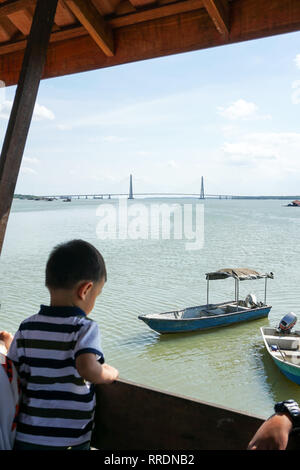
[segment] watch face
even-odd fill
[[[282,412],[286,409],[285,408],[284,402],[280,402],[276,403],[274,408],[276,412]]]

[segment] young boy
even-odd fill
[[[87,317],[94,307],[96,299],[100,294],[107,278],[105,263],[102,256],[94,246],[82,240],[74,240],[55,247],[50,255],[46,268],[46,285],[50,293],[50,306],[42,305],[39,313],[30,317],[21,323],[8,352],[8,356],[16,366],[20,377],[22,392],[20,411],[18,419],[15,450],[59,449],[89,450],[90,445],[95,404],[94,384],[109,384],[118,378],[118,371],[105,363],[100,344],[100,335],[97,323]]]

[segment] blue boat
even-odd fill
[[[207,304],[194,307],[190,307],[179,310],[162,313],[140,315],[138,318],[143,321],[152,329],[162,334],[167,333],[175,333],[190,332],[226,326],[246,321],[267,317],[272,307],[266,303],[267,280],[274,277],[273,273],[262,273],[246,268],[241,268],[231,269],[222,269],[218,271],[206,274],[207,286]],[[209,282],[213,280],[230,278],[235,279],[235,300],[214,304],[209,303]],[[239,300],[239,282],[247,280],[261,279],[265,278],[265,293],[264,302],[257,301],[256,296],[252,294],[247,295],[245,300]]]
[[[295,315],[292,312],[284,317],[277,328],[265,327],[260,328],[266,349],[276,365],[279,369],[288,379],[297,384],[300,385],[300,331],[298,330],[292,331],[292,328],[295,324],[297,320]]]

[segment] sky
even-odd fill
[[[204,179],[206,194],[258,195],[300,195],[300,32],[128,64],[42,81],[31,127],[16,188],[16,193],[40,195],[110,193],[129,192],[129,175],[133,174],[134,192],[161,192],[200,193],[202,175]],[[3,142],[9,115],[16,87],[1,88],[0,99],[0,137]]]

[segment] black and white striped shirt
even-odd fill
[[[102,364],[104,359],[100,344],[100,332],[96,322],[88,318],[84,312],[78,307],[54,307],[42,305],[39,313],[30,317],[21,323],[8,353],[8,357],[12,360],[17,367],[21,382],[22,396],[17,428],[16,440],[33,444],[49,446],[75,446],[90,441],[92,432],[95,403],[94,386],[80,376],[75,366],[75,360],[82,353],[94,353]]]

